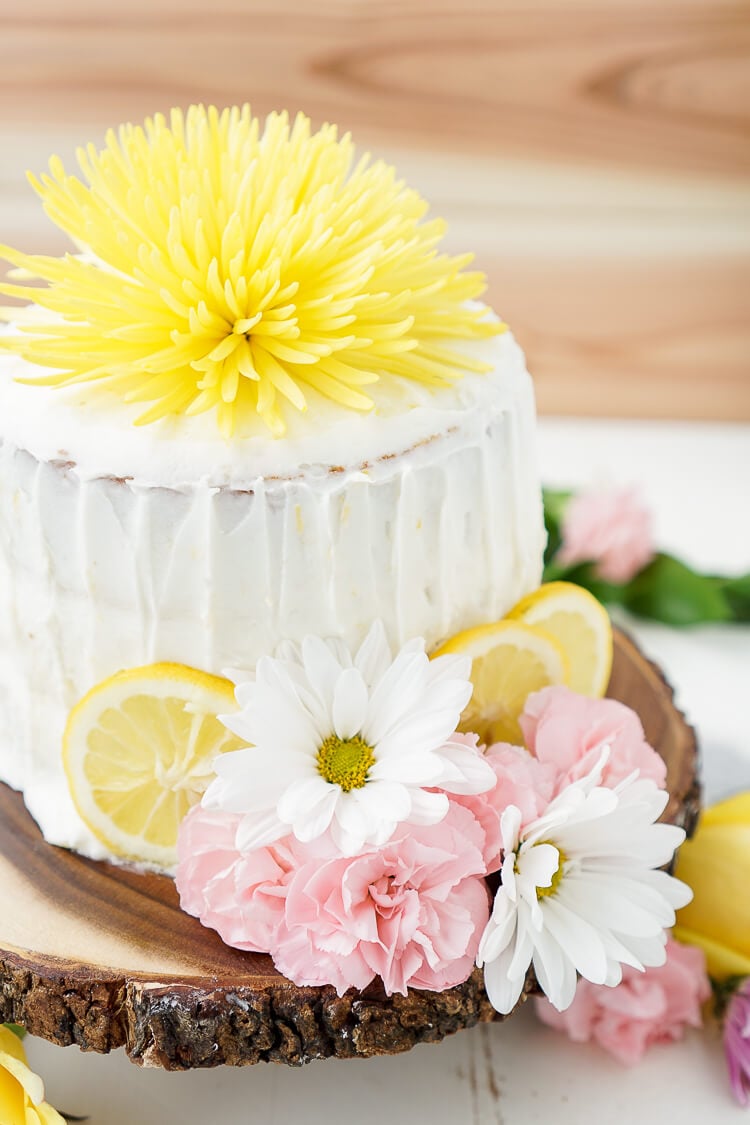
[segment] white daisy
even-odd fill
[[[501,1013],[509,1013],[518,1001],[531,962],[540,987],[559,1011],[569,1007],[575,994],[577,973],[591,982],[613,986],[621,981],[623,963],[640,970],[665,963],[666,929],[675,923],[675,910],[689,902],[693,894],[686,885],[658,869],[669,861],[686,836],[682,828],[656,822],[669,797],[650,780],[638,780],[636,772],[613,789],[597,787],[609,752],[606,748],[596,768],[586,777],[567,787],[551,802],[545,814],[521,831],[521,812],[516,806],[507,806],[500,820],[505,857],[492,913],[480,943],[477,964],[484,967],[485,986],[492,1005]]]
[[[449,809],[446,794],[427,791],[434,786],[460,795],[484,792],[496,785],[495,774],[479,752],[450,739],[472,692],[469,658],[449,655],[429,660],[421,638],[408,643],[393,660],[382,623],[375,623],[353,658],[342,643],[308,636],[299,648],[287,643],[277,655],[259,660],[253,681],[234,674],[239,712],[221,718],[226,726],[249,744],[249,748],[221,755],[214,764],[217,775],[204,796],[204,807],[245,814],[238,831],[237,846],[242,850],[263,846],[289,833],[306,843],[330,829],[335,842],[346,855],[356,854],[367,844],[385,844],[399,823],[432,824],[441,820]]]

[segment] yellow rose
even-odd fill
[[[58,1112],[44,1101],[44,1088],[42,1080],[29,1069],[24,1049],[19,1038],[8,1028],[0,1025],[0,1122],[4,1125],[65,1125],[65,1121]]]
[[[700,946],[706,953],[709,974],[719,981],[735,975],[750,976],[750,790],[704,810],[695,837],[680,848],[675,874],[694,890],[693,902],[678,912],[675,936],[682,942]]]

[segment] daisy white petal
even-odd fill
[[[411,806],[408,816],[404,818],[412,825],[429,825],[439,823],[447,814],[450,803],[446,794],[438,792],[428,792],[419,788],[410,788],[408,792],[410,797]]]
[[[489,791],[497,786],[497,776],[484,755],[462,743],[454,743],[449,740],[437,751],[444,767],[441,786],[449,792],[457,794],[476,794]]]
[[[336,805],[335,816],[331,829],[334,840],[345,855],[352,855],[362,850],[366,843],[379,844],[385,842],[392,834],[396,824],[384,797],[381,805],[378,797],[366,799],[363,789],[343,795]]]
[[[460,710],[456,709],[446,710],[440,709],[413,715],[394,726],[378,740],[381,755],[409,753],[429,753],[442,747],[455,731],[460,715]]]
[[[390,755],[378,760],[371,770],[371,777],[385,781],[395,781],[407,785],[430,787],[437,786],[443,775],[443,766],[438,756],[433,754],[410,754],[402,756]]]
[[[343,856],[353,856],[362,851],[366,843],[366,835],[361,826],[361,822],[355,819],[351,822],[355,825],[355,831],[348,831],[335,816],[331,822],[330,831],[331,839]]]
[[[517,806],[509,805],[504,810],[501,816],[501,832],[504,851],[507,853],[515,851],[518,845],[520,827],[522,818],[520,809]]]
[[[556,942],[562,953],[579,973],[593,983],[603,984],[607,976],[607,958],[601,934],[599,930],[566,906],[564,896],[561,892],[559,895],[550,895],[542,910],[545,928]]]
[[[666,949],[666,932],[662,931],[656,938],[638,938],[630,936],[623,938],[623,942],[627,947],[633,957],[637,959],[639,963],[636,967],[643,969],[650,967],[658,967],[664,964],[667,956]]]
[[[307,764],[305,759],[293,754],[267,754],[256,747],[221,754],[212,764],[217,775],[204,794],[202,803],[205,808],[218,809],[234,813],[262,810],[275,804],[284,790],[284,775],[287,771],[297,773]]]
[[[618,960],[610,960],[607,975],[603,983],[607,987],[613,988],[621,983],[623,976],[623,964]],[[628,960],[624,963],[630,965],[632,961]]]
[[[368,717],[362,731],[363,737],[369,742],[379,742],[413,712],[420,704],[427,686],[428,659],[423,652],[406,652],[402,650],[371,692]]]
[[[434,684],[444,683],[448,681],[469,681],[471,672],[471,658],[460,654],[448,654],[436,657],[430,661],[430,681]]]
[[[238,827],[236,837],[236,847],[241,852],[247,852],[273,843],[288,834],[288,826],[277,817],[274,811],[259,815],[254,813],[244,817]]]
[[[359,790],[355,791],[354,795],[362,807],[366,808],[368,816],[372,819],[380,819],[383,814],[389,814],[397,823],[410,819],[413,807],[413,794],[422,794],[426,797],[435,796],[418,789],[413,789],[398,783],[393,783],[375,779]]]
[[[480,967],[486,962],[494,961],[510,943],[517,926],[517,915],[507,896],[497,896],[493,908],[492,918],[494,925],[486,928],[480,941],[477,962]]]
[[[342,672],[335,685],[332,704],[332,715],[334,732],[341,740],[353,738],[362,728],[366,716],[368,701],[368,689],[361,673],[355,668],[349,668]]]
[[[336,811],[338,796],[335,792],[328,792],[315,804],[297,815],[294,825],[294,834],[300,842],[307,843],[318,838],[326,832],[331,824]]]
[[[385,629],[382,621],[376,621],[370,628],[355,657],[355,666],[360,672],[369,688],[374,688],[379,682],[392,662],[392,653],[386,637]]]
[[[548,932],[543,929],[537,937],[535,953],[532,960],[536,977],[540,987],[550,1000],[554,1007],[561,1011],[570,1006],[575,995],[577,983],[577,974],[572,962],[568,959]]]
[[[237,681],[237,674],[236,672],[227,678],[231,678],[235,684],[235,697],[238,704],[241,708],[252,698],[255,681],[255,675],[243,681]]]
[[[513,946],[508,945],[497,957],[485,963],[484,970],[484,982],[488,997],[494,1008],[500,1013],[509,1013],[514,1008],[520,997],[525,981],[525,974],[516,974],[512,979],[509,975],[508,970],[513,959]]]
[[[533,883],[534,888],[539,887],[545,888],[551,886],[552,880],[560,865],[560,854],[557,848],[550,844],[540,844],[519,856],[518,863],[519,869],[525,879],[530,879]]]
[[[517,927],[516,938],[513,948],[513,954],[505,969],[509,980],[518,979],[523,983],[534,952],[533,928],[529,923],[531,919],[525,919],[521,916]]]
[[[307,635],[302,644],[302,663],[305,676],[311,689],[317,696],[325,712],[330,714],[333,704],[333,697],[336,684],[343,668],[330,646],[321,638]]]
[[[662,895],[669,903],[673,910],[678,910],[687,905],[693,899],[693,892],[689,885],[661,870],[647,872],[648,883],[658,889]]]
[[[299,840],[305,842],[315,838],[325,832],[331,820],[340,791],[337,787],[331,785],[319,776],[298,779],[286,788],[277,803],[277,813],[280,819],[290,826]]]
[[[566,879],[566,902],[571,909],[595,925],[625,934],[648,936],[671,924],[669,918],[671,911],[661,895],[655,894],[647,903],[643,903],[642,886],[630,880],[626,888],[622,878],[587,873],[582,877],[572,873]],[[654,917],[654,907],[659,911],[658,916]],[[627,895],[622,894],[627,889]]]

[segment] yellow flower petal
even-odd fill
[[[718,979],[737,974],[750,976],[750,792],[745,792],[705,810],[694,838],[683,845],[678,855],[675,874],[693,889],[693,901],[678,912],[676,934],[680,939],[704,948],[707,955],[709,972]]]
[[[678,924],[674,928],[674,935],[676,939],[684,944],[697,946],[703,949],[706,955],[707,968],[710,975],[718,980],[734,976],[750,976],[750,959],[718,942],[709,939],[705,935]]]
[[[0,1121],[5,1125],[26,1125],[25,1110],[25,1097],[21,1086],[8,1072],[4,1071],[0,1064]]]
[[[35,1107],[38,1120],[41,1125],[66,1125],[65,1119],[51,1106],[45,1102]],[[27,1125],[33,1125],[33,1123],[27,1120]]]
[[[0,1053],[4,1053],[8,1054],[26,1064],[26,1055],[20,1038],[6,1026],[0,1024]]]
[[[28,1066],[25,1062],[18,1059],[5,1052],[0,1051],[0,1071],[4,1070],[13,1077],[33,1104],[39,1104],[44,1101],[44,1086],[42,1081]]]
[[[704,811],[701,818],[701,828],[723,825],[738,825],[750,829],[750,789],[711,806]]]

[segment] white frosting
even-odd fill
[[[494,368],[439,392],[383,385],[376,412],[362,417],[318,400],[282,441],[259,432],[230,444],[217,437],[210,417],[136,429],[127,422],[133,412],[108,398],[17,384],[12,377],[29,366],[6,356],[0,362],[0,776],[20,790],[48,840],[98,858],[106,853],[77,817],[69,796],[59,754],[68,711],[88,689],[120,669],[168,659],[211,671],[250,667],[285,638],[300,640],[308,631],[358,644],[374,617],[382,617],[393,646],[421,634],[431,647],[462,628],[497,618],[540,581],[544,533],[535,455],[533,392],[521,352],[509,333],[478,346]]]
[[[369,413],[346,409],[307,388],[308,409],[302,413],[289,406],[284,414],[289,427],[283,438],[274,437],[258,417],[249,431],[228,439],[220,435],[213,412],[191,417],[175,416],[143,427],[132,424],[149,404],[127,404],[96,383],[62,387],[29,386],[16,380],[20,377],[49,375],[53,369],[36,368],[10,353],[0,353],[0,435],[42,461],[75,462],[76,476],[86,480],[102,476],[127,478],[138,484],[183,488],[202,482],[220,487],[248,488],[260,477],[295,476],[308,467],[354,467],[412,447],[457,425],[464,430],[474,415],[509,407],[525,371],[523,355],[509,331],[495,338],[460,343],[460,349],[490,366],[493,376],[469,373],[438,390],[410,380],[389,377],[365,389],[376,404]],[[0,333],[17,331],[14,327],[0,328]]]

